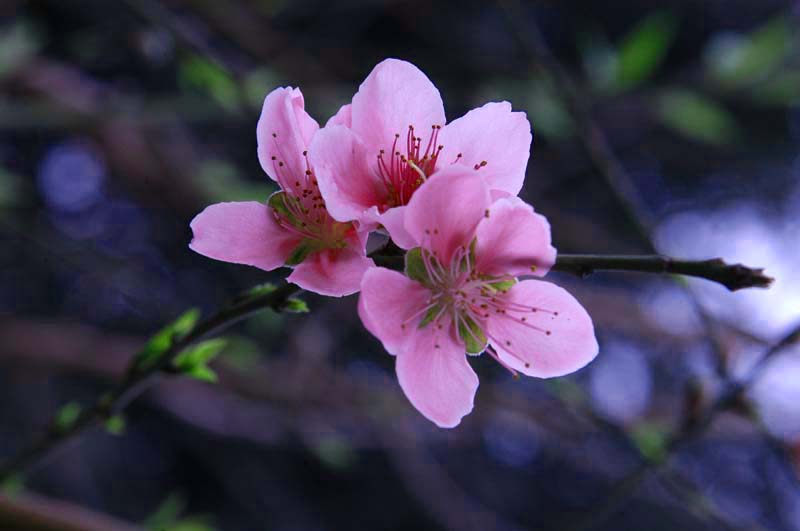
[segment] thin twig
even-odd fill
[[[586,531],[599,525],[620,508],[625,501],[632,495],[645,479],[658,472],[666,465],[674,454],[701,434],[709,427],[720,413],[737,407],[742,401],[746,392],[757,378],[769,360],[782,351],[800,341],[800,323],[787,334],[768,349],[744,379],[728,383],[723,391],[719,393],[714,401],[696,418],[684,423],[666,442],[660,457],[645,461],[617,482],[609,491],[603,500],[577,518],[570,526],[564,526],[559,528],[574,531]]]
[[[37,440],[0,465],[0,483],[14,475],[28,471],[33,465],[39,462],[55,448],[75,436],[118,413],[150,386],[160,373],[169,368],[177,355],[191,344],[218,332],[247,317],[263,309],[270,308],[280,312],[290,297],[301,290],[293,284],[287,283],[268,293],[254,296],[233,303],[202,321],[189,333],[172,344],[161,356],[158,362],[142,371],[128,371],[128,375],[111,391],[100,397],[92,407],[83,410],[76,420],[64,429],[60,429],[56,423],[52,422],[48,431]]]
[[[690,276],[717,282],[732,291],[754,287],[765,288],[770,286],[774,279],[764,274],[763,269],[750,267],[739,264],[728,264],[720,258],[704,260],[683,260],[660,255],[600,255],[560,254],[551,270],[585,277],[593,273],[604,271],[621,271]],[[375,256],[376,265],[399,270],[403,268],[404,260],[403,256]]]
[[[762,269],[748,267],[741,264],[728,264],[720,258],[699,261],[681,260],[659,255],[621,256],[599,255],[559,255],[556,266],[551,270],[571,273],[584,277],[599,271],[633,271],[651,273],[673,274],[703,278],[721,284],[732,291],[753,287],[765,288],[770,286],[774,279],[765,275]]]

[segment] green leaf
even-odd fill
[[[202,381],[213,382],[217,382],[217,377],[215,372],[207,366],[227,345],[227,341],[223,338],[217,338],[201,342],[182,351],[174,360],[173,364],[177,371],[185,375]]]
[[[183,371],[184,375],[193,379],[209,383],[217,383],[218,377],[215,371],[206,365],[198,365]]]
[[[300,299],[296,298],[289,298],[286,302],[282,309],[282,311],[290,313],[308,313],[310,310],[306,302]]]
[[[215,528],[209,523],[209,519],[204,516],[194,516],[180,517],[185,512],[187,504],[185,498],[181,494],[173,493],[168,496],[161,504],[156,511],[143,522],[143,526],[150,531],[214,531]]]
[[[202,191],[209,200],[217,202],[240,201],[262,201],[274,191],[275,187],[265,180],[251,181],[242,176],[235,165],[223,160],[211,159],[201,163],[194,178]]]
[[[357,455],[352,446],[346,438],[336,435],[330,435],[322,438],[314,448],[315,453],[321,462],[333,469],[345,469],[350,467],[356,460]]]
[[[790,53],[794,29],[787,16],[779,16],[772,19],[749,35],[737,38],[716,39],[706,53],[712,76],[722,83],[733,85],[748,85],[759,80],[782,65]]]
[[[277,288],[274,284],[267,282],[252,287],[246,292],[248,296],[254,297],[258,297],[266,295],[275,291]]]
[[[118,436],[124,434],[126,426],[125,418],[120,414],[109,417],[105,423],[105,427],[106,431],[113,435],[117,435]]]
[[[571,137],[575,131],[575,125],[560,95],[553,89],[551,84],[542,79],[533,79],[530,83],[530,87],[526,101],[532,123],[536,124],[537,131],[541,131],[544,136],[550,139],[561,140]]]
[[[663,459],[666,453],[666,447],[667,446],[669,430],[660,424],[649,422],[645,422],[636,426],[632,431],[630,435],[632,440],[644,457],[651,461],[659,461]]]
[[[40,38],[33,29],[26,22],[17,22],[10,25],[0,28],[0,79],[1,79],[34,56],[41,45]]]
[[[181,62],[179,69],[179,82],[186,87],[196,87],[207,93],[223,107],[229,110],[235,110],[239,107],[240,99],[240,92],[236,81],[224,70],[214,63],[201,56],[195,55]]]
[[[465,342],[467,354],[479,354],[485,349],[487,342],[487,338],[477,322],[467,316],[462,316],[458,323],[458,330],[460,338]]]
[[[405,275],[410,278],[424,285],[431,285],[422,255],[423,251],[419,246],[408,251],[405,256]],[[429,257],[434,260],[436,258]]]
[[[0,484],[0,491],[4,495],[12,498],[23,492],[25,485],[25,477],[21,474],[17,473],[9,476]]]
[[[619,88],[630,88],[649,78],[661,65],[676,34],[676,21],[674,15],[668,12],[662,11],[650,15],[638,23],[624,39],[620,46],[617,67],[617,84]]]
[[[147,369],[157,364],[161,356],[166,353],[174,342],[179,340],[192,331],[200,316],[199,309],[193,308],[184,313],[171,323],[152,336],[134,360],[134,369],[139,371]]]
[[[174,363],[177,368],[185,368],[208,363],[214,359],[227,345],[227,340],[223,338],[216,338],[197,343],[196,345],[189,347],[176,356]]]
[[[752,95],[754,100],[764,105],[792,106],[800,103],[800,70],[784,70],[778,72],[762,83],[754,90]]]
[[[77,402],[69,402],[59,409],[55,416],[55,426],[58,431],[67,431],[73,426],[81,414],[82,408]]]
[[[723,107],[714,101],[692,91],[681,89],[675,89],[662,94],[658,102],[658,114],[663,124],[668,127],[691,139],[712,144],[723,144],[728,143],[740,137],[741,133],[738,124],[730,113]]]

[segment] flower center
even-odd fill
[[[284,161],[277,140],[277,133],[272,133],[275,153],[270,157],[277,180],[282,190],[270,196],[268,203],[276,223],[284,229],[297,235],[303,240],[297,251],[303,255],[290,259],[289,264],[295,259],[302,260],[309,253],[317,250],[347,247],[345,239],[353,234],[355,230],[352,222],[341,223],[333,219],[328,212],[323,198],[320,193],[318,182],[310,165],[307,151],[301,152],[305,162],[305,170],[299,175],[292,175]]]
[[[377,171],[386,189],[386,203],[380,207],[384,211],[389,208],[407,204],[414,192],[435,170],[439,155],[444,146],[437,144],[439,133],[441,129],[441,125],[433,125],[430,136],[423,149],[423,141],[421,137],[415,135],[414,125],[409,125],[405,143],[400,142],[401,135],[396,133],[390,151],[381,149],[377,157]]]
[[[394,139],[390,150],[381,149],[377,156],[377,173],[385,187],[386,197],[384,204],[378,206],[381,212],[393,207],[406,205],[414,193],[436,169],[444,145],[438,144],[438,139],[442,126],[438,125],[431,126],[431,132],[426,143],[421,136],[416,136],[414,125],[409,125],[405,141],[402,143],[400,133],[394,135]],[[481,160],[473,165],[474,170],[479,170],[487,165],[487,161]],[[459,152],[449,164],[454,164],[463,160],[463,154]]]
[[[431,325],[445,333],[443,322],[449,322],[455,334],[464,342],[468,354],[477,354],[486,351],[503,366],[516,375],[515,371],[502,361],[492,346],[487,346],[489,341],[528,367],[530,363],[519,354],[511,338],[493,335],[489,330],[488,323],[490,319],[507,319],[550,337],[552,331],[531,322],[533,316],[550,320],[556,319],[559,315],[557,311],[516,302],[508,293],[518,281],[512,275],[495,276],[483,275],[475,267],[475,239],[470,248],[460,247],[455,252],[449,266],[444,266],[434,254],[423,248],[412,249],[406,258],[406,274],[429,288],[431,295],[422,309],[403,323],[404,328],[409,322],[418,321],[419,329]]]

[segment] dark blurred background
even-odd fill
[[[220,379],[216,385],[178,377],[164,378],[105,429],[86,432],[29,474],[6,481],[0,501],[0,529],[290,530],[521,529],[683,530],[720,529],[800,530],[800,348],[787,348],[771,358],[749,388],[745,399],[716,416],[708,429],[673,451],[666,442],[728,382],[744,377],[766,350],[800,321],[800,5],[780,0],[490,2],[214,0],[0,0],[0,460],[27,445],[55,414],[66,418],[110,387],[148,336],[191,306],[209,313],[249,286],[286,275],[208,260],[188,250],[190,218],[213,201],[265,199],[273,187],[256,160],[255,125],[265,93],[282,84],[302,87],[310,113],[322,123],[350,98],[374,64],[389,56],[418,64],[441,90],[449,120],[489,100],[507,100],[529,115],[536,136],[523,197],[551,220],[555,245],[562,252],[634,253],[661,252],[688,258],[722,257],[767,269],[777,280],[771,289],[731,293],[710,282],[628,274],[599,274],[584,280],[552,274],[583,302],[595,320],[602,351],[590,367],[557,380],[513,379],[485,357],[471,360],[481,379],[474,412],[455,430],[439,430],[411,408],[395,381],[392,359],[358,322],[354,297],[333,300],[304,294],[312,311],[304,316],[262,313],[230,330],[228,346],[213,366]],[[41,527],[36,514],[74,526]],[[587,130],[588,119],[602,132],[605,150]],[[610,154],[623,170],[602,169]]]

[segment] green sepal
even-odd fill
[[[410,278],[424,285],[428,286],[431,284],[423,258],[422,254],[423,250],[419,247],[415,247],[407,252],[405,258],[405,275]],[[436,259],[431,256],[428,257],[432,260]]]
[[[281,310],[288,313],[308,313],[310,310],[308,304],[303,300],[296,298],[289,298],[284,305]]]
[[[283,191],[277,191],[268,197],[267,204],[270,208],[282,217],[286,218],[287,220],[292,221],[294,217],[291,213],[287,206],[287,201],[292,201],[292,198]]]
[[[61,407],[56,413],[54,422],[55,428],[59,431],[67,431],[71,429],[80,416],[83,408],[76,402],[69,402]]]
[[[429,309],[419,324],[417,328],[423,328],[433,321],[440,311],[440,307],[438,305]]]
[[[488,342],[487,338],[477,322],[467,316],[462,315],[458,322],[458,331],[460,338],[464,341],[466,348],[467,354],[478,354],[484,351]]]
[[[495,290],[501,292],[506,292],[517,283],[517,279],[511,279],[513,280],[508,280],[489,283],[489,285]]]
[[[105,424],[105,428],[108,433],[118,436],[124,434],[126,426],[125,418],[121,415],[117,414],[110,417],[106,420]]]
[[[285,265],[290,266],[295,266],[301,263],[313,252],[318,249],[310,240],[303,240],[291,253],[286,260]]]

